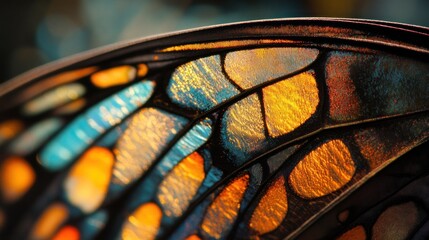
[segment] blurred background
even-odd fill
[[[302,0],[202,0],[198,1],[188,0],[41,0],[35,1],[15,0],[2,2],[0,8],[0,28],[1,32],[0,59],[0,82],[5,81],[32,68],[79,52],[124,40],[177,30],[216,24],[248,20],[274,18],[301,17],[318,16],[364,18],[393,21],[428,26],[429,22],[429,0]]]

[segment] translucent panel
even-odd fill
[[[113,126],[119,123],[126,117],[139,107],[143,105],[150,97],[153,91],[154,83],[145,81],[131,86],[93,106],[86,112],[75,119],[41,151],[40,161],[43,166],[50,170],[59,170],[66,166],[72,161],[100,136]]]
[[[180,138],[174,146],[168,151],[151,172],[147,174],[144,181],[140,183],[137,189],[133,194],[132,202],[129,206],[134,206],[151,200],[156,194],[159,186],[165,179],[168,173],[169,175],[169,182],[175,182],[178,177],[187,177],[190,175],[181,175],[182,173],[177,173],[178,170],[173,170],[177,174],[171,175],[171,169],[177,169],[177,164],[181,165],[183,160],[190,157],[189,155],[193,156],[197,155],[202,158],[198,153],[192,153],[195,151],[205,143],[211,134],[211,119],[204,119],[191,128],[184,136]],[[165,206],[166,209],[170,207],[175,208],[177,204],[187,206],[186,202],[181,203],[176,201],[170,206]],[[193,164],[190,165],[203,167],[202,174],[205,175],[204,168],[204,161],[202,160],[201,166]],[[178,196],[180,191],[187,191],[187,189],[177,188],[173,189],[177,192]],[[165,185],[164,194],[166,194],[170,186]],[[188,159],[186,164],[178,169],[182,169],[190,164]],[[168,212],[167,217],[173,217],[173,212]],[[193,194],[185,197],[186,198],[193,199]],[[186,168],[183,173],[191,169]],[[169,197],[170,195],[164,195],[164,197]],[[213,180],[213,176],[209,177]],[[191,181],[195,180],[187,179]]]
[[[136,74],[136,70],[134,67],[130,66],[117,66],[119,67],[115,67],[103,70],[93,74],[91,77],[91,82],[97,87],[102,88],[106,88],[114,86],[125,84],[135,79]]]
[[[63,125],[62,121],[58,119],[54,118],[49,118],[37,123],[24,132],[17,138],[13,141],[9,149],[11,153],[19,155],[26,155],[34,151],[38,148],[53,134]]]
[[[213,201],[207,210],[204,217],[203,221],[201,225],[201,229],[204,233],[206,235],[211,238],[222,238],[228,233],[236,219],[238,212],[240,208],[240,204],[249,183],[249,175],[246,174],[239,177],[230,182],[220,193]]]
[[[187,132],[171,149],[164,157],[160,162],[159,168],[160,172],[163,176],[173,168],[177,163],[188,155],[195,151],[205,143],[211,135],[212,131],[212,121],[207,118],[198,123]]]
[[[299,195],[304,198],[310,199],[324,196],[339,189],[349,182],[353,176],[356,169],[355,165],[348,148],[341,140],[331,140],[318,147],[306,155],[295,167],[292,171],[289,178],[290,184],[293,190]]]
[[[24,128],[24,124],[21,121],[17,120],[6,120],[8,121],[1,122],[0,125],[0,145],[14,137]]]
[[[88,149],[72,167],[64,183],[65,194],[68,201],[74,206],[86,213],[92,212],[100,206],[106,196],[111,176],[111,172],[114,162],[114,157],[112,152],[108,149],[94,146]]]
[[[224,77],[220,63],[220,57],[216,55],[196,60],[185,64],[178,67],[173,74],[168,85],[167,92],[172,101],[182,106],[198,110],[207,110],[232,97],[239,93],[237,89]]]
[[[288,204],[285,186],[285,180],[283,176],[279,176],[269,187],[268,185],[265,195],[261,199],[259,203],[255,209],[250,220],[249,227],[255,232],[259,235],[275,230],[281,223],[286,216]]]
[[[80,235],[79,231],[76,227],[68,225],[63,227],[55,234],[55,236],[51,239],[54,240],[80,240]]]
[[[335,52],[329,55],[326,67],[326,75],[329,98],[329,114],[331,119],[335,122],[354,121],[363,119],[383,117],[425,110],[429,109],[429,83],[427,85],[429,73],[429,64],[411,59],[394,55],[383,54],[364,54],[354,53]]]
[[[172,139],[183,127],[188,122],[184,118],[168,113],[164,111],[152,108],[148,108],[142,110],[133,117],[128,128],[119,140],[115,150],[117,161],[114,166],[112,183],[119,185],[126,185],[141,176],[152,164],[155,159]]]
[[[158,188],[158,199],[162,206],[165,215],[179,217],[187,208],[191,200],[192,200],[205,177],[204,166],[204,160],[201,155],[196,152],[194,152],[182,161],[167,175]]]
[[[46,111],[62,105],[77,99],[85,94],[86,90],[84,86],[80,84],[76,83],[73,83],[61,86],[60,86],[41,95],[25,104],[23,107],[24,114],[29,115],[35,115]]]
[[[222,123],[222,141],[226,149],[228,149],[230,154],[232,155],[231,159],[235,165],[239,165],[252,156],[248,155],[262,149],[265,138],[264,127],[264,123],[262,117],[260,102],[257,95],[253,94],[231,106],[225,113]]]
[[[263,95],[266,117],[266,121],[269,134],[273,137],[277,137],[288,133],[300,126],[313,115],[319,103],[319,96],[316,81],[312,72],[306,72],[267,87],[263,89]]]
[[[67,207],[60,203],[53,203],[43,212],[35,224],[32,230],[30,235],[30,239],[40,240],[44,239],[48,239],[53,236],[56,231],[60,226],[68,217],[69,213]]]
[[[123,227],[121,236],[123,240],[146,240],[155,239],[157,233],[159,228],[162,216],[161,209],[154,203],[146,203],[137,208],[127,219]]]
[[[318,50],[305,48],[258,48],[258,49],[235,51],[227,54],[225,60],[225,68],[226,72],[233,81],[243,89],[247,89],[276,78],[281,77],[301,69],[307,66],[315,60],[318,54]]]
[[[15,201],[25,194],[33,184],[36,178],[35,173],[33,169],[30,165],[25,159],[18,157],[9,157],[1,163],[0,170],[0,186],[3,199],[7,202],[11,202]]]

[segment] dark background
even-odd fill
[[[170,31],[222,23],[248,20],[274,18],[320,16],[366,18],[392,21],[429,26],[429,0],[307,0],[302,1],[294,0],[285,1],[275,0],[203,0],[199,1],[185,0],[42,0],[36,1],[14,0],[0,3],[0,28],[1,32],[0,61],[0,82],[5,81],[29,69],[57,59],[90,49],[121,41]]]

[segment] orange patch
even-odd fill
[[[356,170],[355,164],[347,147],[341,140],[331,140],[313,150],[304,157],[295,167],[292,171],[289,178],[290,184],[293,190],[302,197],[307,199],[311,199],[327,195],[339,189],[351,180]]]
[[[154,203],[145,203],[138,207],[128,218],[122,230],[122,239],[127,240],[144,240],[155,239],[160,225],[162,216],[162,212],[160,208]]]
[[[249,176],[247,174],[235,179],[226,186],[221,192],[214,200],[207,210],[202,223],[201,228],[206,234],[212,238],[220,238],[224,236],[228,231],[231,226],[234,222],[237,216],[238,212],[240,208],[240,204],[249,183]]]
[[[34,171],[28,162],[24,159],[20,157],[9,157],[1,164],[0,171],[0,185],[2,196],[6,202],[12,202],[17,200],[29,190],[34,183],[36,176]]]
[[[63,226],[52,239],[53,240],[78,240],[80,239],[80,235],[79,231],[76,227],[72,226]]]
[[[285,217],[287,212],[288,207],[286,191],[285,186],[285,180],[283,176],[278,177],[273,184],[270,186],[265,194],[261,199],[258,205],[253,213],[249,224],[250,228],[254,231],[259,235],[265,234],[276,229],[281,223]]]

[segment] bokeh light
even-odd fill
[[[316,17],[321,16],[336,17],[367,18],[400,22],[428,26],[429,20],[427,13],[429,6],[429,1],[421,0],[411,0],[407,1],[397,0],[292,0],[285,1],[277,0],[203,0],[199,1],[185,0],[42,0],[35,1],[18,0],[3,2],[0,11],[0,29],[2,33],[2,43],[0,47],[0,82],[5,81],[31,68],[90,49],[121,41],[177,30],[209,25],[258,19],[298,17]]]

